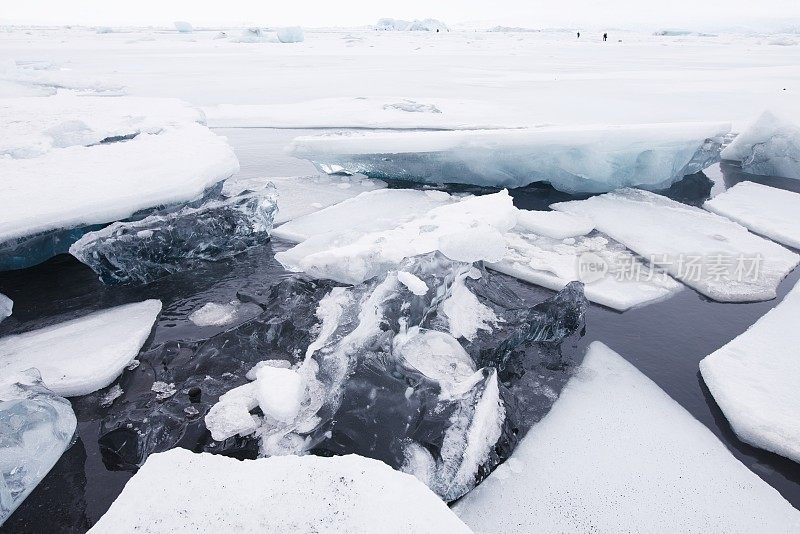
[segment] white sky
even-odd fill
[[[20,24],[53,24],[169,26],[176,20],[186,20],[197,26],[263,25],[348,26],[372,24],[381,16],[408,19],[434,17],[450,24],[473,21],[528,27],[582,27],[715,29],[729,26],[794,28],[800,32],[800,0],[396,0],[391,3],[378,0],[302,0],[296,1],[240,0],[0,0],[0,22]]]

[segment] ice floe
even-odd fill
[[[413,476],[395,471],[379,461],[353,455],[326,458],[315,456],[286,456],[243,461],[219,455],[195,454],[183,449],[174,449],[167,452],[153,455],[127,484],[118,498],[90,531],[94,534],[139,530],[155,533],[170,533],[183,530],[208,534],[233,529],[242,532],[369,532],[377,529],[389,533],[466,533],[471,532],[441,500]],[[178,506],[183,513],[175,513]]]
[[[124,305],[93,313],[89,315],[29,332],[0,338],[0,370],[5,374],[22,371],[33,367],[38,369],[46,386],[57,394],[68,397],[88,394],[109,385],[138,354],[140,349],[149,336],[153,325],[161,309],[161,302],[157,300],[148,300],[138,303]]]
[[[796,249],[800,249],[800,221],[797,216],[800,212],[800,194],[764,185],[745,181],[738,184],[704,203],[703,208],[741,224],[753,232]]]
[[[519,187],[535,182],[548,182],[557,189],[568,192],[604,192],[627,186],[639,186],[654,189],[665,188],[686,175],[695,173],[719,160],[719,151],[723,137],[730,129],[729,124],[709,123],[672,123],[666,124],[568,126],[546,126],[534,128],[437,132],[380,132],[297,137],[291,145],[293,155],[310,160],[324,172],[360,173],[379,179],[393,178],[432,183],[465,183],[484,186]]]
[[[450,129],[455,130],[485,128],[516,127],[526,125],[512,109],[493,102],[455,98],[363,97],[338,97],[277,104],[222,104],[203,108],[209,127],[328,128],[418,129]]]
[[[525,532],[752,532],[756,531],[793,532],[800,526],[800,514],[781,495],[733,457],[723,444],[708,430],[627,361],[597,341],[589,347],[584,362],[547,415],[529,431],[509,460],[454,506],[456,512],[475,532],[490,533]]]
[[[515,230],[522,233],[531,233],[560,240],[572,237],[583,236],[591,232],[594,228],[593,222],[587,218],[554,211],[519,210]]]
[[[204,123],[205,119],[202,111],[178,99],[161,98],[76,96],[68,93],[62,93],[46,98],[33,97],[0,99],[0,122],[5,126],[0,133],[0,156],[8,155],[14,158],[28,158],[40,156],[54,148],[95,145],[100,143],[132,138],[141,133],[158,134],[168,126],[195,122]]]
[[[254,191],[244,191],[231,197],[213,195],[197,205],[186,206],[176,211],[158,212],[139,221],[114,223],[100,230],[87,233],[68,248],[71,254],[94,270],[105,283],[149,282],[171,273],[198,268],[207,262],[231,258],[252,247],[269,242],[274,215],[277,210],[274,189],[270,186]]]
[[[748,232],[746,228],[721,216],[643,190],[624,189],[583,200],[559,203],[552,206],[555,210],[591,218],[596,228],[640,255],[653,266],[658,267],[699,292],[715,300],[729,302],[767,300],[775,297],[777,284],[800,262],[800,256],[774,243]]]
[[[121,85],[111,83],[104,79],[88,77],[84,74],[80,74],[48,62],[17,62],[13,60],[8,60],[0,63],[0,83],[9,84],[17,88],[4,91],[5,96],[42,96],[55,95],[57,91],[62,89],[74,91],[83,95],[119,96],[126,94],[126,88]]]
[[[766,111],[746,129],[741,133],[723,150],[721,155],[723,159],[738,161],[745,172],[758,175],[777,176],[800,179],[800,120],[790,118],[790,115]]]
[[[11,316],[13,308],[13,301],[5,295],[0,292],[0,322],[7,317]]]
[[[72,443],[77,424],[76,417],[69,401],[55,394],[44,386],[38,373],[34,368],[18,373],[3,369],[0,385],[0,526],[28,496],[55,464],[64,452]]]
[[[800,283],[787,294],[782,302],[762,317],[746,331],[701,361],[700,368],[705,383],[739,438],[754,446],[768,450],[800,462],[800,387],[800,355],[797,348],[800,343],[800,335],[795,326],[800,313]]]
[[[82,233],[81,228],[127,218],[142,209],[182,202],[199,198],[207,188],[238,171],[238,160],[225,140],[199,124],[186,124],[155,134],[141,134],[126,142],[105,144],[87,147],[75,146],[50,151],[39,157],[26,159],[0,158],[0,173],[4,178],[0,186],[0,263],[0,269],[19,268],[40,262],[57,253],[65,252]],[[68,235],[62,233],[71,229],[76,231]],[[52,231],[62,231],[58,236]]]

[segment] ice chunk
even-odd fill
[[[167,399],[173,396],[178,391],[173,383],[168,383],[161,381],[154,381],[151,387],[151,391],[156,392],[156,398],[159,402]]]
[[[608,235],[687,285],[715,300],[726,302],[765,300],[775,298],[777,285],[800,261],[799,256],[778,245],[750,233],[743,226],[717,215],[646,191],[631,189],[624,189],[585,200],[560,203],[551,206],[559,211],[591,218],[597,229]]]
[[[382,18],[377,21],[375,28],[376,30],[385,31],[403,31],[409,26],[410,22],[405,20],[400,19],[388,18]]]
[[[235,388],[220,396],[219,400],[209,411],[205,418],[205,423],[214,440],[223,441],[235,435],[245,436],[253,433],[261,423],[258,418],[249,413],[258,406],[258,388],[255,381]]]
[[[302,376],[294,370],[270,366],[262,366],[256,373],[257,399],[263,414],[279,421],[293,421],[299,412],[305,391],[305,386]]]
[[[68,397],[84,395],[108,386],[138,354],[140,349],[149,336],[154,323],[161,309],[161,302],[157,300],[148,300],[142,302],[120,306],[93,313],[87,316],[21,334],[0,338],[0,372],[6,374],[20,371],[33,367],[38,369],[46,386],[57,394]]]
[[[53,149],[74,146],[87,146],[132,138],[141,133],[157,134],[171,125],[206,122],[203,113],[198,109],[178,99],[162,98],[77,96],[70,93],[60,93],[48,98],[33,97],[0,99],[0,123],[5,124],[0,134],[0,156],[8,155],[14,158],[29,158],[39,156]]]
[[[87,233],[70,247],[70,253],[95,271],[104,283],[124,283],[131,282],[146,283],[172,273],[200,267],[203,263],[232,257],[247,249],[269,241],[273,218],[277,210],[274,189],[270,187],[253,192],[247,191],[233,197],[211,198],[196,207],[186,206],[177,211],[155,214],[134,222],[119,222],[97,231]]]
[[[311,161],[324,172],[361,173],[374,178],[386,179],[390,178],[432,183],[465,183],[484,186],[519,187],[535,182],[549,182],[557,189],[568,192],[604,192],[627,186],[640,186],[652,189],[665,188],[686,175],[695,173],[719,160],[719,149],[723,137],[731,128],[726,124],[698,123],[675,123],[610,126],[551,126],[535,128],[436,132],[378,132],[359,134],[307,136],[296,138],[292,145],[292,154]]]
[[[72,407],[68,401],[44,387],[35,368],[18,374],[4,369],[0,379],[0,526],[39,483],[72,443],[77,423]]]
[[[278,40],[282,43],[298,43],[304,41],[304,33],[302,28],[298,26],[292,26],[290,27],[282,27],[277,29],[276,32]]]
[[[800,194],[747,181],[738,184],[703,204],[705,209],[728,218],[743,225],[751,231],[796,249],[800,249],[800,223],[797,218],[800,208]]]
[[[110,407],[116,399],[122,396],[124,392],[119,384],[116,384],[100,397],[99,401],[99,405],[104,408]]]
[[[398,271],[397,276],[399,281],[409,289],[414,294],[420,296],[425,295],[429,289],[425,282],[413,274],[405,271]]]
[[[787,116],[766,111],[752,124],[735,138],[722,152],[722,159],[741,162],[742,168],[745,172],[758,175],[777,176],[800,179],[800,121],[791,119]]]
[[[246,43],[253,43],[268,42],[276,38],[271,39],[266,35],[261,28],[257,27],[243,29],[239,36],[228,39],[233,42]]]
[[[329,128],[416,129],[479,129],[520,127],[528,125],[513,107],[496,102],[458,98],[424,97],[408,98],[398,97],[334,97],[276,104],[222,104],[203,108],[209,127]]]
[[[700,368],[704,381],[739,438],[748,443],[800,462],[800,421],[797,416],[800,411],[800,356],[796,348],[800,345],[800,332],[795,328],[800,311],[800,283],[798,283],[777,307],[771,310],[743,333],[701,361]]]
[[[791,532],[799,526],[800,514],[781,495],[733,457],[723,444],[709,431],[640,372],[600,342],[591,344],[579,372],[571,379],[547,416],[530,430],[509,460],[455,506],[456,513],[475,531],[489,533],[528,532],[713,532]]]
[[[437,19],[428,18],[421,20],[416,20],[409,24],[406,30],[409,31],[419,31],[444,32],[449,31],[445,24]]]
[[[263,310],[257,305],[252,303],[243,303],[238,300],[234,300],[228,303],[222,304],[211,302],[207,303],[193,312],[189,316],[189,320],[194,324],[201,327],[210,326],[223,326],[235,323],[241,320],[256,315]]]
[[[181,33],[191,33],[193,30],[193,26],[189,22],[183,21],[175,21],[174,25],[177,31]]]
[[[559,240],[572,237],[583,236],[591,232],[594,228],[592,221],[587,218],[554,211],[543,211],[519,210],[517,217],[517,223],[513,231],[520,233],[531,233]]]
[[[480,278],[480,272],[474,269],[463,269],[454,277],[449,293],[446,298],[442,301],[441,308],[443,315],[447,318],[449,330],[453,337],[471,340],[476,336],[479,330],[491,331],[500,321],[492,309],[483,303],[466,287],[465,282],[467,278]]]
[[[353,455],[326,458],[315,456],[287,456],[241,461],[219,455],[195,454],[183,449],[174,449],[168,452],[152,455],[127,485],[108,511],[90,531],[94,534],[141,530],[153,533],[170,533],[181,530],[206,533],[227,531],[233,525],[241,532],[261,531],[270,532],[370,532],[378,528],[385,533],[469,533],[469,529],[451,512],[445,504],[413,476],[395,471],[381,462]],[[176,506],[184,511],[176,515]]]
[[[82,233],[81,228],[126,218],[143,209],[200,198],[206,188],[228,177],[238,170],[238,160],[225,140],[199,124],[187,124],[165,130],[158,134],[140,134],[130,141],[85,147],[77,146],[50,151],[39,157],[28,159],[0,158],[0,213],[0,269],[19,268],[40,262],[55,254],[65,252]],[[179,154],[181,157],[164,157],[164,154]]]
[[[367,233],[373,231],[392,229],[425,213],[436,207],[448,204],[458,200],[446,193],[435,191],[425,191],[402,189],[382,189],[361,194],[354,198],[345,200],[335,205],[295,219],[275,229],[273,235],[290,241],[299,243],[319,234]]]
[[[439,250],[453,260],[465,262],[501,260],[505,253],[502,235],[516,224],[516,209],[507,190],[493,194],[467,198],[455,203],[436,207],[423,215],[391,229],[360,234],[354,232],[338,235],[331,232],[308,239],[288,251],[277,253],[275,257],[289,270],[304,272],[316,278],[324,278],[346,283],[356,284],[396,267],[403,259]],[[342,208],[347,202],[333,208]],[[322,215],[324,211],[313,215]]]
[[[488,265],[491,269],[557,291],[566,286],[570,281],[579,280],[585,283],[585,295],[591,301],[620,311],[665,299],[681,289],[681,284],[659,270],[649,268],[621,245],[601,235],[556,239],[524,231],[525,226],[519,224],[504,236],[508,252],[502,260]],[[562,226],[558,232],[566,231]]]
[[[13,301],[9,298],[1,293],[0,294],[0,322],[7,317],[11,316],[13,308]]]

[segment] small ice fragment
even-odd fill
[[[116,399],[123,395],[124,392],[119,384],[116,384],[100,397],[99,401],[99,405],[104,408],[111,406]]]
[[[429,289],[426,283],[415,275],[405,271],[398,271],[397,276],[398,280],[411,291],[414,295],[421,296],[426,294]]]
[[[160,401],[165,400],[175,394],[177,390],[173,383],[167,383],[160,381],[156,381],[151,385],[151,390],[157,394],[156,399]]]

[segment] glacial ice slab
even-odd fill
[[[721,159],[741,162],[742,170],[751,174],[792,178],[800,179],[800,118],[794,118],[789,115],[766,111],[734,139],[722,152]]]
[[[154,533],[185,531],[209,534],[233,529],[240,532],[369,532],[377,530],[389,533],[470,533],[469,529],[440,499],[413,476],[395,471],[382,462],[354,455],[325,458],[316,456],[284,456],[241,461],[233,458],[205,453],[195,454],[183,449],[175,449],[152,455],[125,487],[120,495],[90,531],[94,534],[139,530]]]
[[[464,198],[457,202],[438,206],[420,216],[386,230],[373,231],[365,233],[356,232],[319,234],[304,241],[287,251],[276,253],[276,259],[289,270],[306,273],[316,278],[327,279],[350,284],[356,284],[395,268],[403,259],[436,251],[440,251],[451,260],[470,263],[476,261],[500,261],[507,252],[502,235],[516,225],[517,211],[508,192],[504,190],[493,194]],[[348,203],[342,203],[334,208],[339,208]]]
[[[0,379],[0,526],[28,496],[55,464],[72,442],[77,423],[71,404],[45,387],[35,369],[31,369],[18,373],[4,369]]]
[[[584,362],[565,388],[549,413],[527,433],[510,458],[474,490],[457,503],[453,510],[476,532],[489,533],[528,532],[776,532],[794,532],[800,525],[800,514],[774,489],[734,458],[723,444],[706,428],[639,371],[600,342],[589,346]]]
[[[357,196],[364,192],[386,188],[387,184],[379,180],[374,180],[358,175],[349,176],[343,175],[315,175],[309,176],[274,177],[243,179],[232,178],[226,181],[223,188],[223,194],[232,195],[248,189],[256,191],[271,184],[275,187],[278,205],[278,211],[273,221],[276,226],[323,209]]]
[[[745,181],[738,184],[704,203],[703,207],[707,210],[737,222],[755,233],[796,249],[800,249],[800,221],[797,216],[800,212],[800,194],[756,183]]]
[[[110,385],[137,355],[149,336],[154,323],[161,309],[161,302],[157,300],[149,300],[120,306],[29,332],[0,338],[0,374],[19,372],[31,368],[38,369],[45,385],[56,394],[69,397],[88,394]]]
[[[365,234],[370,232],[391,229],[425,214],[434,208],[455,202],[457,199],[446,193],[437,191],[424,191],[405,189],[382,189],[361,194],[321,210],[294,219],[274,229],[273,235],[292,242],[299,243],[319,234],[335,235],[349,233]],[[281,209],[279,196],[279,214]]]
[[[126,218],[143,209],[173,204],[199,198],[207,188],[238,171],[238,161],[227,141],[200,124],[186,124],[178,127],[169,128],[157,134],[140,134],[128,141],[87,147],[77,146],[52,150],[39,157],[23,159],[0,158],[0,214],[0,270],[33,265],[66,250],[84,232],[80,229]]]
[[[67,93],[60,93],[46,98],[37,97],[0,99],[0,122],[4,127],[0,134],[0,156],[9,156],[13,158],[30,158],[40,156],[53,149],[74,146],[87,146],[112,141],[132,138],[141,133],[158,133],[167,127],[181,124],[204,123],[205,119],[200,110],[178,99],[163,98],[79,96]]]
[[[0,294],[0,322],[7,317],[11,316],[13,308],[13,301],[9,298],[1,293]]]
[[[378,179],[400,179],[431,183],[465,183],[483,186],[522,187],[534,182],[548,182],[563,192],[604,192],[627,186],[637,186],[653,189],[665,188],[686,175],[695,173],[718,161],[722,138],[730,129],[729,125],[712,123],[675,123],[671,124],[610,125],[570,127],[564,126],[546,126],[534,128],[435,132],[382,132],[298,137],[293,141],[291,150],[294,155],[311,161],[324,172],[360,173]]]
[[[650,192],[634,189],[623,189],[584,200],[559,203],[552,205],[555,210],[591,218],[597,229],[641,256],[652,266],[659,268],[711,299],[724,302],[755,301],[775,298],[777,285],[800,261],[800,256],[781,246],[753,234],[739,224],[702,209],[680,203]]]
[[[244,191],[232,197],[221,196],[208,198],[197,206],[186,206],[175,211],[160,212],[135,222],[117,222],[97,231],[87,233],[70,247],[70,253],[95,271],[104,283],[147,283],[172,273],[201,267],[204,263],[233,257],[249,248],[269,242],[276,206],[274,187],[269,186],[255,191]]]
[[[800,284],[797,284],[776,307],[772,309],[744,332],[700,362],[700,369],[706,385],[740,439],[756,447],[769,450],[800,463],[800,387],[800,355],[797,348],[800,344],[800,334],[795,326],[800,315]]]

